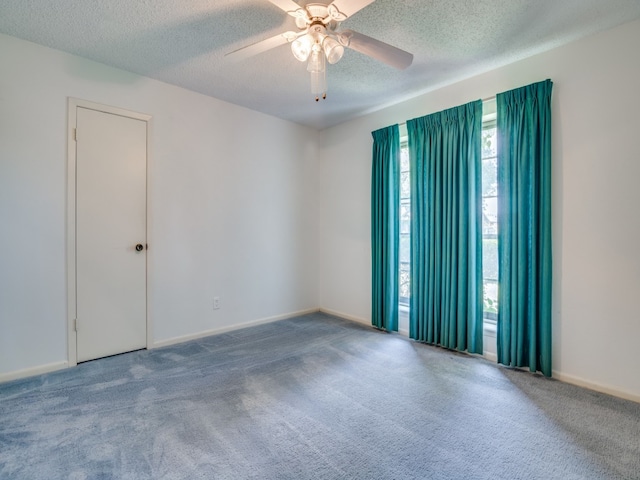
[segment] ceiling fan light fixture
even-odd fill
[[[328,36],[324,38],[322,46],[328,62],[331,64],[337,63],[342,57],[344,53],[344,48],[338,41]]]
[[[306,61],[308,59],[312,49],[312,42],[308,35],[304,35],[299,38],[295,40],[291,43],[291,49],[293,54],[296,59],[302,62]]]
[[[320,96],[321,98],[326,99],[327,84],[326,77],[326,71],[322,70],[324,71],[318,72],[310,72],[311,84],[311,92],[315,97],[315,101],[319,101]]]
[[[326,98],[327,83],[326,78],[326,58],[324,52],[319,48],[314,48],[312,51],[308,61],[307,70],[310,74],[311,84],[311,91],[314,96],[316,101],[319,101],[319,97]],[[314,44],[315,47],[318,44]]]
[[[325,56],[321,51],[317,50],[313,50],[309,58],[307,67],[307,71],[311,73],[325,72]]]

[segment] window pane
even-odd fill
[[[483,286],[484,290],[484,296],[483,300],[484,312],[494,315],[498,313],[498,299],[497,301],[498,293],[498,284],[493,282],[484,282]]]
[[[410,234],[410,206],[407,202],[400,205],[400,234]]]
[[[410,169],[409,152],[406,143],[401,146],[400,165],[401,169],[400,182],[400,195],[401,199],[400,210],[400,242],[399,255],[400,259],[399,278],[399,302],[404,305],[408,305],[410,294],[410,222],[411,218],[410,209],[411,188],[410,181]]]
[[[498,277],[498,260],[497,239],[493,238],[483,238],[483,278],[486,280],[492,280],[497,281]]]
[[[497,235],[497,197],[482,198],[482,212],[483,210],[482,227],[483,235]]]
[[[492,128],[484,129],[482,135],[482,157],[495,157],[497,154],[497,142],[496,127]]]
[[[402,172],[409,171],[410,167],[409,160],[409,156],[408,147],[404,146],[402,147],[401,148],[401,157],[400,155],[401,164],[400,164]]]
[[[482,206],[483,216],[482,221],[483,243],[483,284],[484,296],[483,300],[485,319],[496,319],[498,311],[498,305],[497,301],[498,287],[497,281],[498,271],[497,233],[498,226],[497,197],[498,193],[497,182],[497,131],[495,127],[483,129],[482,136]]]
[[[401,175],[401,185],[400,194],[401,198],[410,198],[410,176],[409,172],[402,172]]]
[[[488,159],[482,159],[482,196],[497,196],[497,158],[490,158]]]
[[[402,301],[406,302],[410,296],[410,287],[409,268],[409,264],[400,264],[399,287],[399,296]]]
[[[399,258],[401,263],[406,261],[407,265],[408,270],[408,264],[410,261],[410,239],[409,235],[400,235],[400,239]]]

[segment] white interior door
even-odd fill
[[[146,193],[147,125],[145,121],[77,106],[76,125],[76,297],[77,361],[80,362],[146,347]]]

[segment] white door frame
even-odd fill
[[[79,99],[68,97],[67,159],[67,215],[66,219],[67,229],[66,255],[67,277],[67,338],[68,366],[77,366],[77,337],[75,328],[77,311],[76,278],[76,170],[77,164],[75,135],[77,108],[80,107],[139,120],[146,122],[147,172],[147,190],[146,195],[147,207],[147,218],[146,231],[148,244],[152,244],[149,234],[149,225],[148,212],[150,211],[149,198],[150,143],[152,119],[150,115],[130,111]],[[149,311],[149,281],[150,263],[149,250],[147,249],[146,290],[146,348],[152,348],[152,323]]]

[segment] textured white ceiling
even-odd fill
[[[287,44],[239,63],[229,61],[224,54],[287,30],[296,30],[293,19],[266,0],[0,0],[0,32],[173,84],[255,110],[319,129],[338,124],[362,113],[560,45],[602,29],[640,18],[640,0],[378,0],[342,23],[342,27],[358,31],[413,53],[414,64],[404,71],[399,71],[348,49],[340,63],[328,66],[328,99],[316,103],[311,94],[306,65],[295,60]]]

